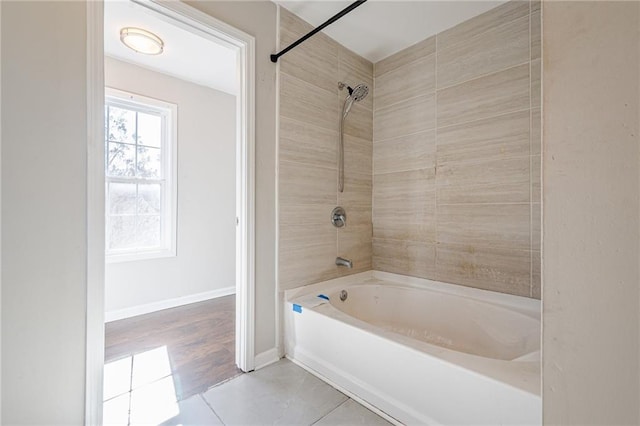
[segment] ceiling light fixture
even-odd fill
[[[132,27],[126,27],[121,29],[120,34],[120,41],[128,47],[136,52],[151,55],[158,55],[162,53],[164,49],[164,42],[156,35],[143,29]]]

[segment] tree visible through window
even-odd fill
[[[175,142],[173,134],[175,115],[175,106],[170,104],[117,91],[108,90],[106,99],[105,114],[106,156],[105,160],[106,188],[106,255],[128,259],[133,254],[142,254],[146,257],[173,254],[175,243],[175,212],[174,169],[172,159],[174,155],[172,148]]]

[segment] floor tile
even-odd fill
[[[309,425],[315,422],[347,400],[346,396],[286,359],[284,359],[274,364],[252,373],[242,375],[226,383],[211,389],[204,394],[204,398],[226,425]]]
[[[135,390],[131,394],[130,425],[157,425],[165,421],[178,415],[180,411],[177,399],[173,377],[169,376],[154,383],[147,385]]]
[[[156,381],[172,374],[167,347],[163,346],[158,348],[138,354],[133,357],[132,388],[134,389]]]
[[[349,426],[362,425],[373,426],[378,425],[382,426],[392,424],[355,401],[350,399],[314,424],[314,426]]]
[[[115,361],[106,363],[104,367],[104,382],[103,397],[105,401],[128,392],[131,390],[131,382],[132,360],[131,356]]]
[[[118,397],[109,400],[104,403],[103,410],[103,425],[108,426],[127,426],[129,422],[129,414],[130,394],[126,393]]]
[[[185,426],[213,426],[224,425],[214,413],[204,400],[201,395],[196,395],[179,402],[179,414],[176,416],[160,424],[159,426],[176,426],[180,425]]]

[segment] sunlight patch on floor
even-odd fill
[[[158,348],[105,364],[104,371],[104,390],[103,423],[107,425],[158,425],[178,415],[179,409],[168,353],[166,345]]]

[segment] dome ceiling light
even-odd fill
[[[143,29],[132,27],[125,27],[120,30],[120,39],[124,45],[139,53],[150,55],[158,55],[162,53],[164,49],[164,42],[156,35]]]

